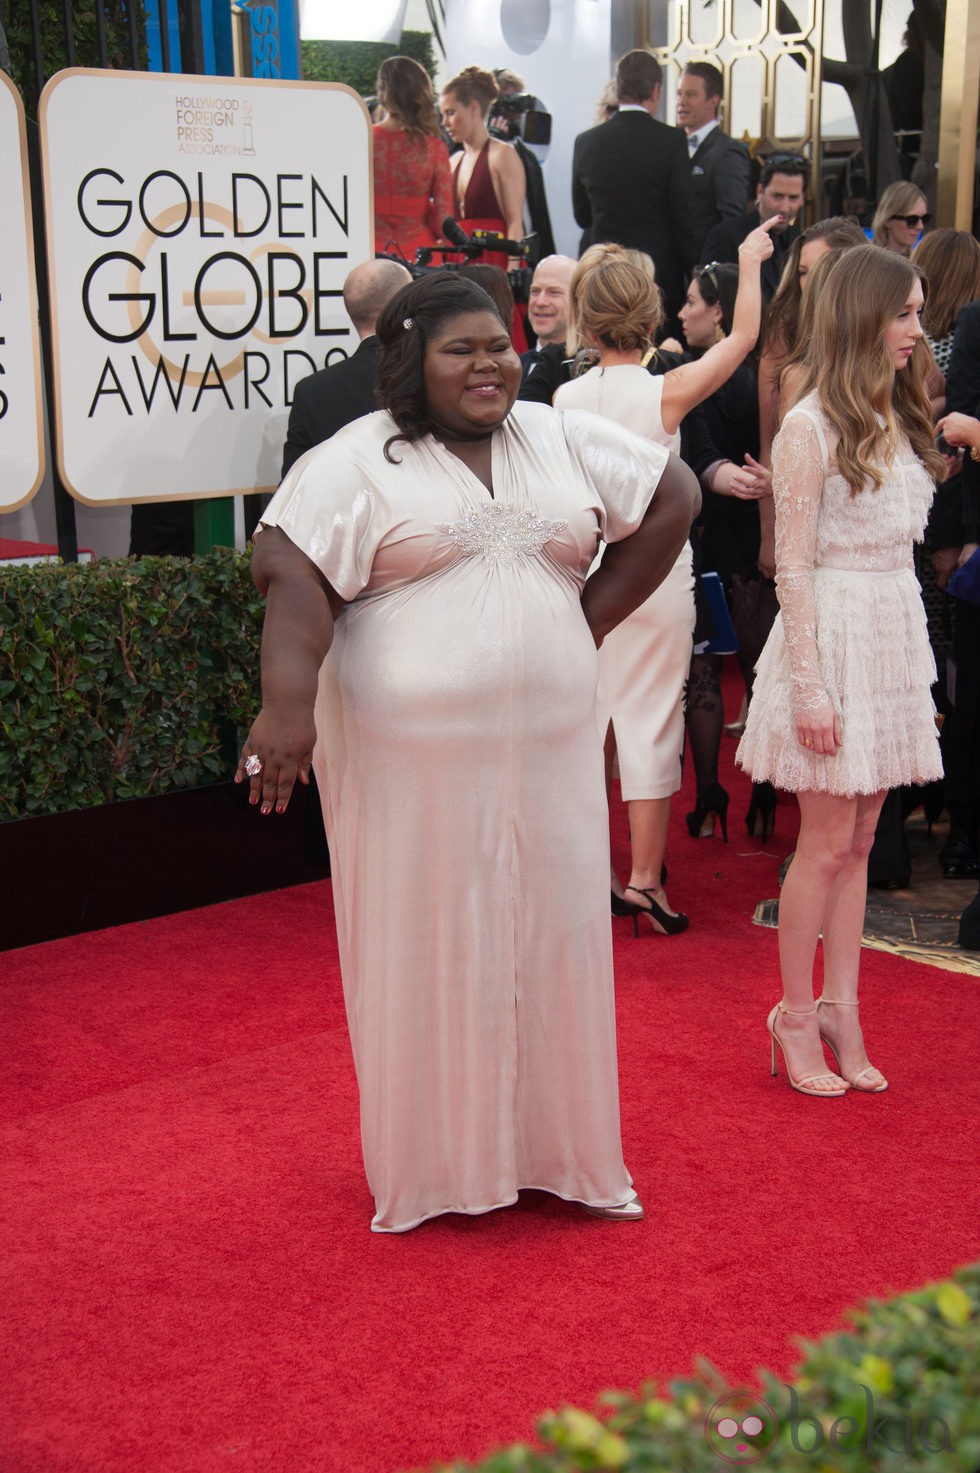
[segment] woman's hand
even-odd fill
[[[837,750],[842,744],[842,732],[839,718],[830,701],[826,700],[818,706],[797,711],[795,715],[798,741],[800,745],[817,755],[834,756]]]
[[[237,784],[248,779],[250,786],[249,802],[253,805],[261,804],[260,812],[265,815],[285,812],[296,781],[308,785],[315,735],[312,706],[301,700],[275,707],[263,706],[245,741],[234,780]]]
[[[771,217],[750,232],[744,239],[738,249],[739,265],[746,263],[758,263],[759,267],[761,263],[773,255],[774,247],[770,234],[782,221],[782,216],[778,214]]]
[[[959,412],[953,412],[941,419],[937,426],[937,433],[951,446],[964,447],[972,451],[980,447],[980,420]]]
[[[948,580],[959,565],[960,554],[962,549],[958,547],[945,547],[936,549],[928,555],[935,574],[937,586],[941,590],[945,590]]]
[[[735,469],[730,479],[731,489],[730,494],[734,497],[749,501],[756,501],[772,495],[772,477],[770,469],[753,458],[750,454],[746,453],[743,466]]]

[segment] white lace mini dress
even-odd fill
[[[912,541],[921,541],[934,489],[931,479],[903,436],[879,490],[865,489],[854,497],[834,462],[834,434],[813,393],[789,412],[773,446],[777,581],[780,610],[758,664],[752,701],[736,760],[757,781],[767,780],[788,791],[818,791],[850,796],[936,780],[943,775],[930,686],[937,676],[919,587],[912,566]],[[840,718],[843,741],[835,756],[818,755],[798,743],[796,714],[817,708],[829,699]]]

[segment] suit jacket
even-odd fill
[[[980,299],[962,306],[956,317],[953,348],[946,377],[946,412],[956,411],[980,418]],[[965,542],[974,542],[980,538],[980,465],[967,454],[964,458],[961,478],[963,497],[963,534]]]
[[[760,224],[760,217],[755,207],[738,217],[727,217],[709,231],[701,251],[701,265],[716,262],[737,263],[739,246],[748,234]],[[763,302],[770,300],[778,285],[792,243],[800,233],[799,227],[791,226],[778,233],[773,232],[774,254],[762,264],[761,275]]]
[[[612,119],[577,136],[573,150],[572,197],[575,219],[580,226],[591,231],[591,243],[611,241],[647,252],[655,263],[657,280],[664,294],[668,315],[674,315],[684,300],[685,276],[697,260],[697,241],[692,229],[693,185],[684,133],[655,119],[644,111],[618,112]]]
[[[297,384],[290,413],[283,454],[282,473],[283,478],[295,461],[309,449],[327,439],[347,424],[375,410],[374,385],[378,359],[376,339],[373,334],[362,340],[353,356],[312,374]]]
[[[751,197],[750,164],[747,152],[741,144],[717,127],[708,133],[690,160],[694,199],[693,228],[700,250],[709,231],[725,217],[743,217]]]

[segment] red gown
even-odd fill
[[[372,128],[374,171],[375,252],[400,253],[412,261],[418,247],[434,245],[441,236],[443,220],[453,214],[448,151],[442,139],[430,136],[415,138],[403,130],[394,130],[376,125]]]

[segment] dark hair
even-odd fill
[[[805,185],[809,178],[809,163],[807,159],[799,154],[779,152],[768,157],[762,169],[760,179],[760,186],[764,189],[771,181],[776,173],[802,177]]]
[[[482,287],[453,273],[433,272],[405,286],[381,311],[376,328],[379,356],[375,387],[376,403],[390,413],[400,431],[384,444],[385,458],[395,463],[389,448],[399,441],[414,443],[432,431],[433,427],[426,401],[424,374],[424,357],[429,340],[450,320],[465,313],[489,311],[500,320],[503,331],[509,336],[511,326],[504,321],[495,302]]]
[[[506,271],[499,266],[478,262],[468,262],[459,268],[458,275],[479,285],[493,301],[505,324],[513,321],[514,297]]]
[[[714,263],[700,268],[695,272],[694,277],[703,300],[709,306],[719,305],[722,313],[721,327],[726,337],[731,333],[735,301],[738,289],[739,271],[737,264],[731,263]]]
[[[641,49],[635,49],[623,55],[617,63],[615,78],[617,93],[620,102],[643,103],[649,98],[655,87],[661,84],[663,73],[659,62],[651,52]]]
[[[723,97],[723,75],[720,69],[712,63],[706,62],[693,61],[685,64],[681,73],[699,78],[705,83],[706,98]]]
[[[400,121],[406,133],[421,139],[427,136],[441,137],[430,76],[414,58],[399,55],[385,59],[378,70],[376,84],[377,98],[386,111]]]

